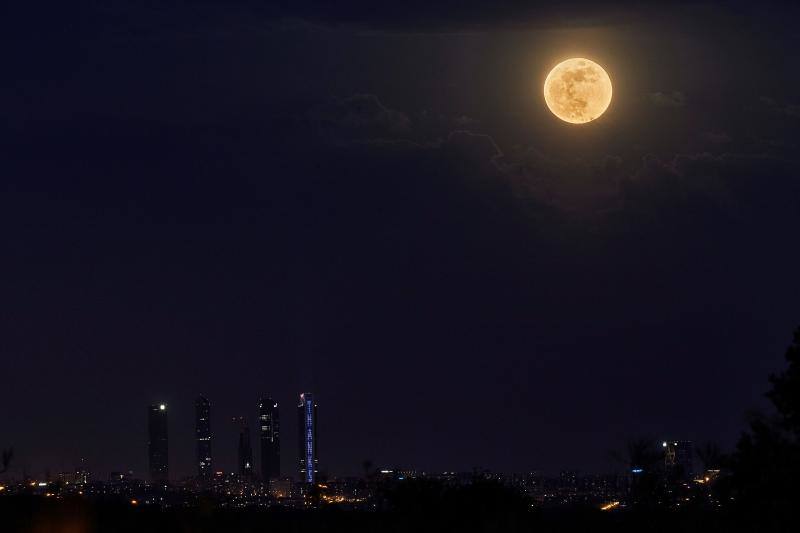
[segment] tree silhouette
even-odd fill
[[[787,350],[785,357],[788,363],[788,368],[780,374],[770,376],[770,381],[772,385],[772,390],[768,392],[767,396],[775,406],[779,415],[781,428],[789,432],[796,441],[800,436],[800,326],[794,331],[793,342]]]
[[[421,531],[498,532],[531,531],[527,523],[529,519],[530,501],[517,490],[496,481],[477,478],[466,484],[451,485],[438,480],[426,478],[404,480],[387,490],[387,500],[391,513],[398,521],[398,526],[394,531]]]
[[[749,431],[742,434],[731,462],[733,496],[739,510],[758,523],[763,530],[778,530],[798,517],[797,504],[800,498],[800,431],[800,350],[800,327],[794,333],[793,342],[786,351],[788,368],[779,374],[770,376],[771,389],[766,395],[776,408],[772,416],[756,415],[751,419]]]
[[[696,448],[695,452],[703,467],[701,478],[701,484],[695,487],[695,500],[713,508],[719,508],[723,502],[730,502],[730,481],[728,468],[731,458],[725,454],[717,443],[708,442]]]
[[[630,492],[629,496],[631,506],[639,508],[652,508],[658,505],[663,499],[663,485],[659,482],[660,462],[663,456],[656,447],[652,438],[636,438],[627,441],[624,453],[612,452],[612,457],[626,466],[628,472],[631,478]]]
[[[14,454],[13,448],[9,448],[2,451],[2,469],[0,469],[0,474],[5,473],[8,469]]]
[[[704,471],[715,470],[720,470],[725,462],[725,456],[717,443],[711,442],[707,442],[696,449],[696,454],[703,466]]]

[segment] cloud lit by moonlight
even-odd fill
[[[544,85],[544,95],[546,104],[552,113],[562,120],[574,124],[581,124],[589,122],[597,118],[605,112],[611,102],[612,94],[612,86],[610,78],[604,69],[598,64],[588,59],[582,58],[570,58],[556,65],[548,75]]]

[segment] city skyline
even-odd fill
[[[234,472],[246,479],[259,478],[264,481],[281,479],[280,421],[278,403],[269,396],[259,396],[256,424],[259,447],[259,458],[256,464],[252,442],[249,415],[232,416],[232,421],[238,429],[238,440],[236,448],[236,463]],[[317,406],[313,393],[305,392],[300,394],[298,409],[299,446],[298,453],[300,479],[313,484],[318,471],[317,432]],[[148,434],[147,447],[150,482],[169,480],[169,437],[168,410],[166,404],[158,403],[148,406]],[[213,433],[210,424],[212,407],[208,398],[200,394],[195,401],[196,477],[207,484],[213,476],[223,471],[214,469],[212,450]],[[217,439],[215,447],[224,449],[224,444]],[[173,451],[173,455],[181,457],[182,451]]]
[[[226,471],[213,468],[211,419],[212,405],[209,399],[200,394],[195,400],[196,473],[192,475],[169,478],[170,455],[181,456],[185,451],[169,448],[169,407],[163,402],[148,405],[148,433],[146,443],[149,467],[147,476],[136,478],[132,470],[113,471],[109,474],[111,482],[121,475],[126,479],[138,479],[155,484],[195,479],[206,485],[222,475],[237,475],[240,480],[268,483],[292,478],[297,483],[315,484],[320,471],[318,466],[317,415],[318,406],[313,392],[299,393],[297,455],[295,459],[296,471],[281,475],[274,462],[280,458],[278,402],[268,395],[259,396],[257,419],[260,453],[258,463],[254,459],[248,415],[235,416],[231,420],[238,430],[237,459],[233,470]],[[684,481],[694,480],[696,459],[693,440],[665,440],[660,443],[663,456],[660,467],[666,475]],[[471,472],[445,469],[432,469],[429,473],[398,461],[384,465],[395,468],[401,465],[409,471],[423,475],[440,476],[457,475],[463,477]],[[59,471],[56,476],[80,477],[82,483],[88,483],[89,479],[102,480],[105,476],[94,474],[88,469],[84,458],[74,472],[69,469]],[[642,472],[641,468],[620,462],[614,470],[620,475],[635,475]],[[559,470],[559,475],[608,475],[612,472],[584,472],[572,469]],[[543,474],[542,469],[496,472],[505,475]],[[472,475],[479,471],[489,476],[492,471],[473,466]],[[375,470],[386,475],[396,470]],[[216,441],[216,446],[225,445]]]
[[[198,395],[194,401],[195,413],[195,472],[169,475],[173,458],[187,456],[186,451],[170,447],[170,433],[174,434],[175,428],[170,429],[168,404],[161,402],[148,405],[146,452],[148,459],[147,473],[140,472],[137,478],[154,483],[175,481],[195,478],[204,483],[221,474],[235,474],[244,479],[265,482],[291,478],[300,483],[314,483],[319,472],[317,430],[317,403],[313,392],[299,393],[300,401],[297,406],[298,438],[295,456],[290,459],[294,467],[282,473],[278,470],[282,454],[280,448],[278,402],[268,395],[260,395],[254,417],[259,447],[256,461],[249,415],[240,415],[230,418],[236,429],[237,440],[225,443],[214,437],[211,427],[212,403],[205,395]],[[652,443],[661,443],[663,450],[663,465],[665,472],[676,474],[681,479],[691,479],[694,475],[695,454],[692,440],[656,440]],[[625,474],[630,472],[629,466],[615,458],[616,463],[606,470],[588,471],[572,468],[534,468],[506,471],[509,475],[535,471],[539,475],[571,472],[592,475],[605,475],[613,472]],[[502,472],[475,465],[471,469],[447,468],[420,468],[400,458],[379,463],[392,468],[403,467],[422,473],[427,471],[432,475],[451,472],[464,474],[473,471]],[[236,461],[229,469],[216,468],[211,448],[224,449],[235,448]],[[103,479],[108,472],[93,472],[82,457],[74,472]],[[358,475],[365,466],[363,462],[344,472],[330,472],[323,470],[324,476]],[[135,476],[136,471],[125,467],[110,471],[111,478],[121,471]],[[62,464],[58,475],[69,474],[72,470]],[[53,472],[49,465],[44,467],[46,472]],[[26,469],[27,475],[36,474]]]
[[[798,323],[800,249],[792,243],[800,223],[800,69],[794,68],[797,3],[631,2],[456,1],[367,4],[361,0],[309,1],[203,0],[199,2],[44,2],[11,2],[0,18],[6,45],[0,136],[0,250],[0,373],[0,449],[15,449],[6,476],[69,470],[84,462],[94,472],[130,471],[149,477],[149,405],[166,405],[167,442],[170,480],[198,474],[202,458],[195,401],[200,393],[209,400],[212,468],[238,472],[238,439],[259,476],[264,443],[257,402],[266,395],[279,403],[280,475],[300,476],[298,393],[311,390],[320,402],[319,473],[360,474],[363,463],[412,465],[425,471],[609,471],[617,467],[611,453],[640,437],[734,448],[751,411],[771,409],[765,377],[782,370],[788,337]],[[566,88],[584,76],[582,59],[603,68],[603,113],[582,124],[564,122],[548,103],[581,104]],[[247,438],[233,418],[247,415]],[[153,429],[165,419],[153,412]]]

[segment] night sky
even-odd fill
[[[718,442],[730,450],[751,409],[763,407],[768,374],[783,367],[783,351],[800,319],[800,66],[795,9],[779,3],[693,3],[589,2],[552,5],[529,2],[317,2],[216,1],[10,2],[0,13],[0,446],[16,448],[12,475],[71,470],[82,456],[93,471],[129,470],[146,477],[147,405],[163,401],[170,406],[171,477],[194,474],[193,401],[201,392],[211,400],[216,467],[234,469],[237,440],[233,415],[255,416],[259,395],[271,394],[281,405],[283,472],[295,473],[297,394],[313,390],[319,403],[319,467],[330,474],[360,473],[362,461],[429,470],[557,471],[565,467],[600,473],[620,468],[608,453],[641,436]],[[541,85],[555,63],[577,55],[603,64],[615,87],[610,109],[596,121],[579,127],[561,122],[545,107]]]

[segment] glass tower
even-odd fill
[[[692,441],[664,441],[662,445],[664,447],[665,459],[665,470],[677,479],[688,481],[692,479],[694,474],[693,461],[693,445]]]
[[[246,478],[252,477],[253,469],[253,459],[249,426],[246,417],[234,417],[232,422],[240,424],[240,428],[237,459],[238,459],[238,471],[240,475]]]
[[[166,481],[168,478],[168,427],[167,410],[165,404],[155,404],[148,407],[148,449],[150,474],[152,481]]]
[[[280,423],[279,418],[278,403],[268,396],[262,396],[259,400],[259,426],[261,457],[261,476],[264,481],[268,481],[272,479],[278,479],[280,476]]]
[[[317,411],[318,407],[315,401],[312,393],[301,393],[298,408],[298,448],[299,470],[301,481],[309,484],[314,483],[318,469],[317,423]]]
[[[211,440],[210,419],[210,403],[208,399],[200,395],[195,403],[196,415],[196,429],[198,476],[203,480],[209,480],[212,475]]]

